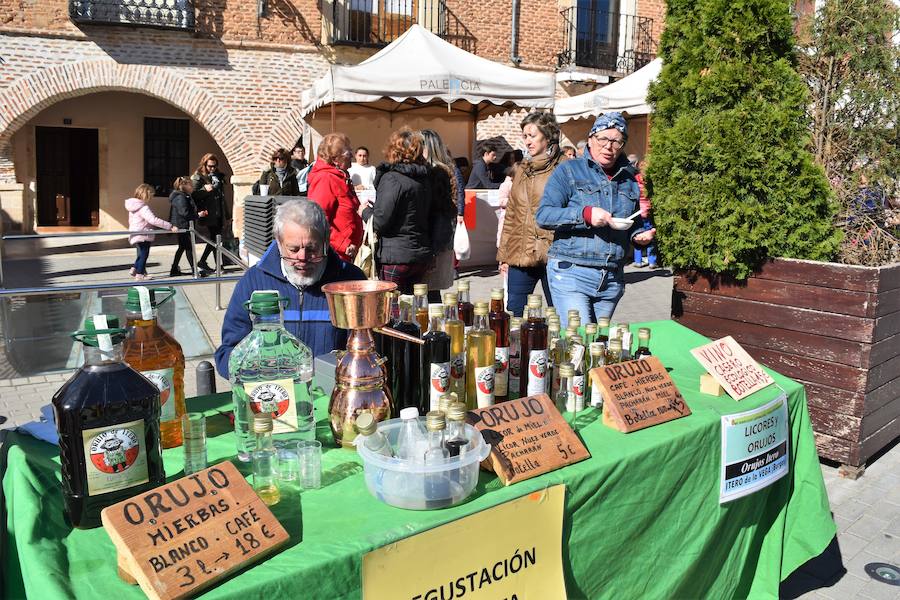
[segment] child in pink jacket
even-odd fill
[[[145,183],[138,186],[134,193],[134,197],[125,200],[125,206],[129,214],[129,231],[139,232],[157,228],[178,231],[177,227],[162,219],[155,216],[147,203],[154,195],[154,188]],[[129,235],[129,243],[137,248],[137,258],[130,270],[130,274],[138,281],[147,280],[146,264],[149,257],[150,247],[155,236],[151,234]]]

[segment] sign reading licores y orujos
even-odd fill
[[[646,358],[594,368],[589,372],[594,384],[602,386],[604,399],[602,420],[605,425],[623,432],[628,433],[689,415],[691,411],[663,365],[658,358],[651,356]]]
[[[739,400],[775,382],[730,335],[691,350],[692,354],[726,391],[734,400]]]
[[[101,519],[117,550],[120,569],[136,581],[148,598],[172,600],[191,595],[279,547],[289,539],[289,535],[231,462],[224,462],[111,506],[102,511]]]

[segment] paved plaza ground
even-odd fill
[[[865,572],[866,564],[878,562],[900,565],[900,444],[896,444],[871,463],[861,479],[854,481],[838,477],[837,465],[822,463],[822,470],[839,533],[836,542],[820,557],[799,570],[782,589],[782,597],[839,600],[854,598],[875,600],[900,599],[900,586],[891,586],[872,580]],[[128,270],[135,253],[122,239],[88,238],[6,242],[3,248],[3,288],[66,286],[129,281]],[[71,372],[57,372],[20,375],[0,363],[0,428],[14,427],[37,417],[41,406],[47,404],[55,391]],[[616,322],[634,322],[666,319],[670,317],[672,274],[664,269],[650,271],[629,267],[626,271],[626,293],[613,318]],[[180,287],[212,347],[218,346],[224,311],[216,310],[216,293],[214,283]],[[470,280],[472,299],[488,299],[491,287],[503,286],[496,269],[462,271],[460,278]],[[148,269],[153,278],[151,284],[166,282],[175,246],[165,244],[153,246]],[[198,355],[187,362],[185,382],[187,396],[196,395],[195,369],[200,362],[212,358]],[[227,305],[234,283],[222,283],[221,288],[222,305]],[[218,391],[228,390],[226,381],[216,376]]]

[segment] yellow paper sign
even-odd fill
[[[363,556],[363,596],[365,600],[438,600],[442,598],[542,600],[565,600],[566,596],[562,565],[561,547],[565,485],[556,485],[375,550]]]

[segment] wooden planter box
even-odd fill
[[[900,435],[900,265],[865,267],[777,258],[765,264],[759,273],[740,283],[717,276],[693,271],[676,272],[673,293],[673,317],[679,322],[714,339],[732,334],[757,361],[805,384],[819,455],[843,464],[843,471],[850,476],[861,474],[866,461]]]

